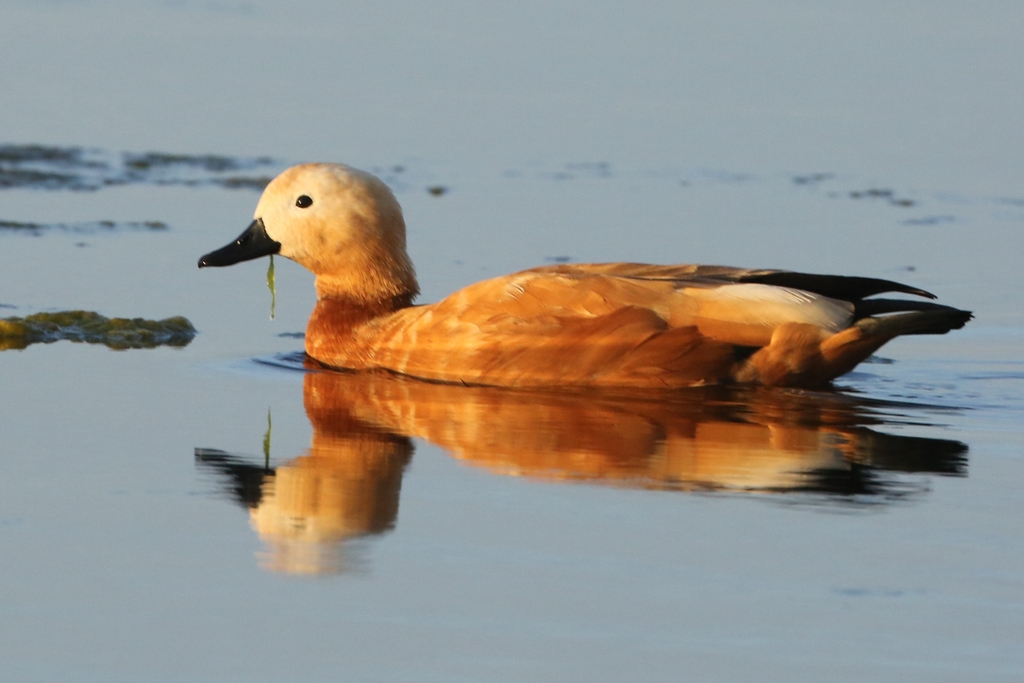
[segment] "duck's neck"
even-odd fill
[[[337,334],[343,334],[376,318],[381,317],[410,306],[413,298],[413,294],[402,294],[372,301],[343,297],[319,297],[309,322],[309,327],[329,328]]]
[[[420,292],[412,263],[404,249],[404,244],[392,245],[379,241],[369,241],[345,250],[343,262],[336,259],[323,259],[303,264],[316,275],[315,284],[319,300],[340,299],[358,307],[387,307],[395,301],[411,300]]]
[[[411,305],[419,290],[411,263],[402,249],[391,250],[398,256],[369,258],[367,249],[352,250],[344,267],[332,267],[324,273],[315,268],[318,300],[307,326],[305,348],[309,355],[323,361],[330,358],[347,367],[357,365],[367,339],[359,333],[361,328],[376,319],[385,317]]]
[[[359,333],[361,328],[376,319],[384,317],[411,305],[414,294],[406,293],[373,300],[339,296],[319,297],[308,323],[305,336],[306,352],[315,359],[345,367],[359,368],[363,354],[363,347],[366,341],[365,334]]]

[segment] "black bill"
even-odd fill
[[[277,253],[281,250],[281,244],[268,236],[262,219],[258,218],[254,220],[242,234],[233,242],[219,249],[202,256],[198,262],[198,267],[221,267]]]

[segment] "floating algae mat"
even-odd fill
[[[108,318],[97,313],[88,311],[66,311],[49,313],[36,313],[23,318],[15,317],[0,319],[0,350],[22,349],[33,343],[50,343],[61,340],[105,345],[113,349],[152,348],[163,345],[183,347],[187,345],[196,334],[196,330],[186,318],[178,316],[156,321],[139,318]]]

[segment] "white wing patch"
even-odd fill
[[[763,284],[734,284],[708,288],[686,288],[685,294],[700,302],[700,313],[710,318],[732,322],[774,326],[785,323],[807,323],[834,332],[844,329],[852,323],[854,308],[853,304],[802,290]]]

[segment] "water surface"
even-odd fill
[[[6,3],[0,10],[5,105],[0,112],[0,318],[85,309],[112,318],[188,318],[199,332],[187,346],[121,350],[63,341],[0,352],[0,549],[0,672],[11,681],[558,680],[1019,680],[1024,672],[1024,561],[1019,520],[1024,512],[1024,317],[1020,305],[1024,170],[1021,166],[1021,17],[1010,8],[949,3],[831,9],[738,3],[705,8],[653,3],[626,10],[599,3],[585,11],[539,4],[500,9],[453,3],[402,9],[319,2]],[[247,226],[263,182],[288,164],[312,160],[345,161],[376,172],[393,187],[404,208],[424,302],[482,278],[547,263],[622,260],[772,267],[893,278],[937,293],[942,302],[976,311],[976,320],[950,336],[898,339],[827,393],[706,389],[665,397],[462,390],[381,377],[308,372],[296,355],[314,298],[311,275],[279,258],[274,320],[263,261],[200,273],[195,260]]]

